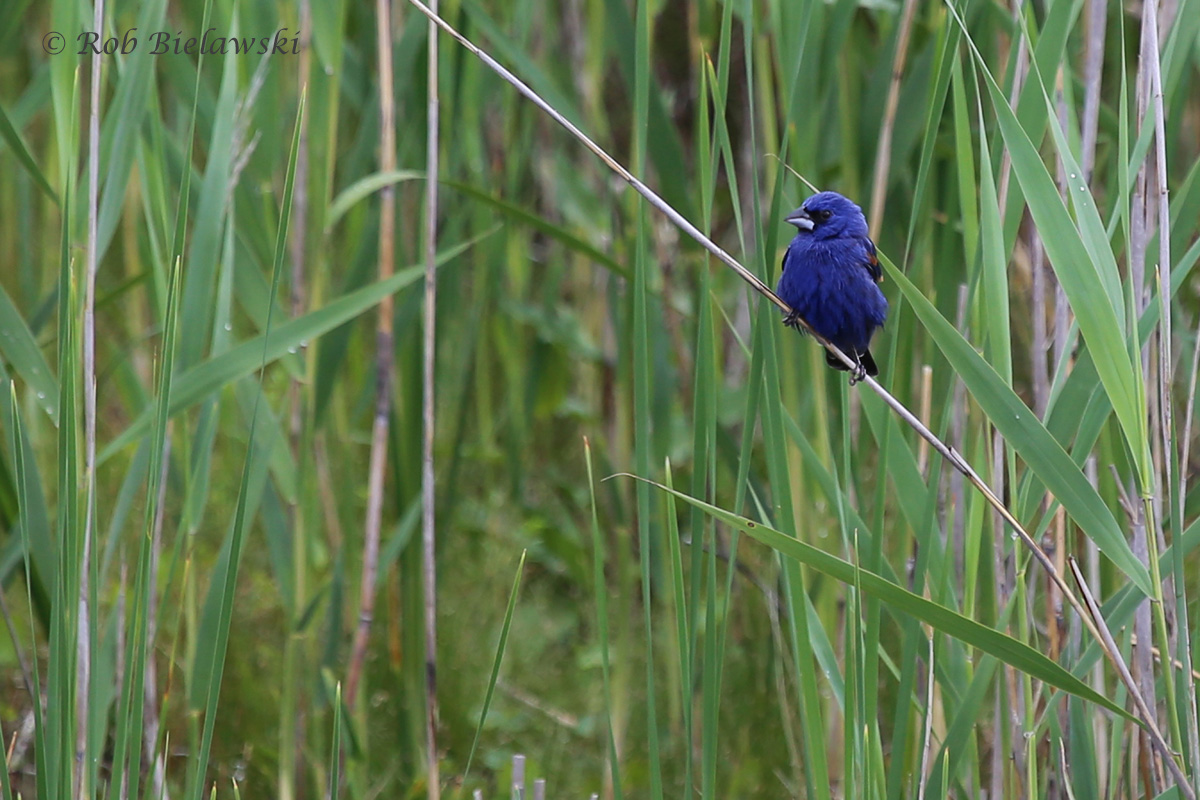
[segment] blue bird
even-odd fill
[[[878,285],[882,280],[882,272],[865,218],[859,206],[836,192],[826,191],[811,196],[784,220],[798,229],[783,258],[782,271],[775,293],[794,310],[783,321],[788,325],[799,328],[799,319],[803,319],[818,333],[859,364],[851,376],[852,385],[866,375],[876,376],[879,370],[868,348],[875,328],[883,326],[889,305]],[[826,363],[835,369],[852,370],[826,350]]]

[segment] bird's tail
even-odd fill
[[[868,348],[861,351],[857,352],[851,351],[847,351],[847,355],[856,355],[868,376],[875,377],[879,374],[877,366]],[[826,350],[825,357],[827,365],[836,369],[843,371],[851,370],[839,359],[830,352]]]

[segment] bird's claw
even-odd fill
[[[797,311],[792,311],[784,316],[783,323],[785,326],[803,330],[801,323],[801,319]]]
[[[867,373],[866,368],[860,360],[856,360],[856,365],[850,372],[849,386],[853,386],[867,377]]]

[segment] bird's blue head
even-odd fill
[[[860,207],[837,192],[825,191],[810,196],[802,206],[787,216],[785,221],[793,225],[802,233],[808,232],[816,239],[827,239],[845,236],[857,236],[866,237],[868,233],[867,223]]]

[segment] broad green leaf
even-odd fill
[[[626,475],[651,485],[703,510],[720,521],[737,529],[785,556],[844,583],[852,585],[894,607],[923,621],[939,631],[976,648],[1050,685],[1101,706],[1126,719],[1134,720],[1133,716],[1041,653],[1011,637],[913,593],[873,573],[776,530],[638,476]]]
[[[370,174],[358,180],[338,194],[328,209],[326,219],[326,231],[330,231],[350,208],[381,189],[405,181],[425,179],[424,172],[413,170],[400,170],[391,172]]]
[[[154,417],[149,436],[149,465],[142,535],[138,537],[138,554],[130,618],[124,644],[123,663],[129,666],[124,671],[116,718],[116,731],[113,764],[114,780],[129,787],[131,796],[138,797],[141,768],[145,693],[146,659],[153,656],[153,642],[148,617],[158,576],[153,573],[151,550],[160,498],[159,488],[163,479],[162,459],[165,454],[169,423],[169,401],[174,373],[174,361],[178,336],[178,314],[181,261],[178,257],[174,262],[168,289],[167,311],[157,369],[157,394],[154,405]]]
[[[6,291],[0,285],[0,353],[36,394],[37,402],[56,423],[58,415],[58,388],[57,383],[33,334]]]
[[[101,162],[104,166],[105,174],[99,209],[97,253],[103,259],[117,225],[124,202],[131,169],[137,150],[134,144],[138,139],[143,119],[150,104],[150,95],[153,89],[154,67],[158,59],[144,41],[142,46],[137,48],[120,62],[121,70],[111,104],[106,111],[101,146]],[[161,30],[167,4],[165,0],[152,0],[141,5],[135,29],[146,32]]]
[[[979,188],[981,212],[979,218],[982,237],[982,282],[984,302],[982,306],[983,321],[988,333],[989,350],[994,367],[1005,384],[1012,385],[1012,351],[1010,330],[1009,289],[1007,269],[1008,258],[1004,246],[1004,238],[998,198],[991,168],[991,160],[986,136],[980,136],[980,184]],[[982,108],[979,108],[980,126],[982,130]],[[965,197],[963,202],[969,204],[969,200]]]
[[[0,105],[0,140],[4,141],[14,153],[24,169],[28,172],[43,192],[57,203],[59,199],[31,154],[19,132],[13,124],[3,105]]]
[[[271,444],[257,442],[260,392],[250,416],[248,445],[231,528],[222,551],[222,563],[210,585],[201,627],[208,634],[200,640],[211,645],[196,651],[193,668],[197,677],[190,687],[190,708],[204,713],[203,730],[197,759],[189,782],[193,800],[200,800],[205,781],[201,777],[207,772],[233,613],[233,603],[243,546],[266,484],[266,463],[269,459]],[[302,91],[295,122],[276,235],[271,282],[271,297],[276,296],[279,289],[290,221],[304,113],[304,95]],[[259,352],[259,390],[271,350],[272,318],[268,314]]]
[[[936,343],[992,423],[1062,504],[1068,513],[1107,556],[1149,596],[1153,597],[1148,570],[1134,555],[1115,518],[1095,489],[1059,443],[1014,392],[961,334],[885,256],[880,259]]]
[[[1107,259],[1094,247],[1087,246],[1059,194],[1057,186],[1035,145],[1021,126],[980,55],[976,53],[980,69],[985,79],[1004,140],[1009,150],[1014,171],[1026,197],[1031,215],[1041,234],[1048,258],[1065,293],[1095,360],[1097,371],[1110,397],[1131,451],[1140,465],[1145,465],[1147,444],[1144,404],[1138,390],[1139,380],[1126,347],[1124,317],[1120,293],[1112,289],[1117,279],[1115,261],[1106,245]],[[1075,208],[1081,219],[1089,219],[1097,213],[1089,195],[1085,198],[1076,198]],[[1091,241],[1092,224],[1084,223]]]
[[[972,137],[967,103],[966,86],[961,59],[954,57],[952,66],[953,78],[952,105],[955,135],[956,173],[962,220],[964,255],[967,263],[973,263],[979,239],[979,210],[971,199],[976,196],[976,186]],[[982,162],[982,169],[990,171],[990,163]],[[915,223],[915,219],[910,225],[910,241]],[[932,142],[927,146],[932,147]]]
[[[1033,52],[1029,62],[1032,66],[1043,65],[1046,71],[1052,72],[1062,63],[1072,29],[1072,23],[1082,5],[1076,0],[1048,3],[1047,13],[1035,37],[1026,37],[1026,42]],[[1016,118],[1033,141],[1040,141],[1046,126],[1047,110],[1033,81],[1026,79],[1021,89],[1015,112]],[[1006,249],[1011,252],[1023,214],[1023,184],[1009,185],[1009,193],[1004,215]],[[1017,38],[1021,35],[1021,20],[1015,20],[1012,31],[1015,50]],[[1007,78],[1015,81],[1015,71],[1010,61]],[[1005,81],[1004,88],[1007,92],[1011,85]],[[1026,5],[1022,12],[1029,16]],[[973,40],[966,36],[973,49]]]
[[[20,415],[19,406],[0,402],[0,428],[13,434],[8,463],[0,462],[0,491],[9,510],[20,531],[19,535],[12,535],[0,553],[0,581],[8,581],[16,570],[22,567],[26,559],[30,560],[29,581],[30,613],[35,614],[44,627],[49,627],[51,585],[54,579],[54,565],[56,557],[56,541],[52,535],[43,479],[38,468],[35,450]],[[0,386],[6,386],[9,394],[15,394],[15,385],[0,360]]]
[[[224,55],[224,68],[208,150],[209,155],[191,223],[190,249],[184,260],[184,280],[180,312],[180,328],[187,333],[180,340],[179,365],[182,369],[191,368],[200,362],[209,339],[218,254],[224,240],[220,233],[226,221],[235,153],[231,145],[234,136],[238,67],[242,59],[235,55]],[[230,35],[237,36],[236,25]],[[181,196],[181,208],[186,199]],[[182,250],[182,238],[177,244]]]

